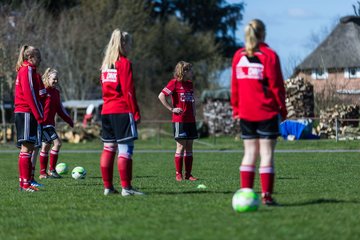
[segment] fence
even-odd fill
[[[320,123],[319,124],[320,118],[306,118],[313,120],[314,124],[313,129],[313,133],[317,127],[319,131],[315,132],[323,139],[334,139],[335,141],[348,140],[360,140],[360,134],[359,119],[345,119],[333,118],[334,126],[323,126],[323,129],[319,129]],[[156,141],[160,145],[163,139],[172,139],[173,135],[172,124],[170,120],[145,120],[138,126],[139,136],[140,140],[147,140],[151,139]],[[0,125],[0,143],[13,142],[16,138],[16,132],[14,124],[10,124]],[[212,144],[216,144],[218,138],[222,137],[225,135],[216,134],[209,135],[207,139],[211,139]],[[57,129],[60,130],[66,123],[61,122],[57,124]],[[225,136],[227,136],[238,138],[238,134],[229,134]],[[354,125],[358,127],[349,127],[349,125]],[[81,123],[78,123],[78,127],[81,128]],[[320,135],[326,133],[327,137]],[[100,136],[94,136],[95,139]],[[201,119],[198,123],[202,123]],[[87,128],[91,129],[91,125]]]

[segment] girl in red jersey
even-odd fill
[[[104,102],[102,110],[102,140],[104,145],[100,160],[100,165],[104,188],[104,195],[116,194],[119,193],[113,186],[113,167],[117,148],[118,150],[118,158],[117,162],[119,175],[122,188],[121,196],[139,195],[143,195],[143,193],[133,188],[131,184],[132,176],[132,157],[134,146],[134,142],[137,138],[137,125],[140,121],[140,113],[136,98],[132,72],[132,66],[130,60],[125,56],[129,53],[131,45],[129,33],[115,29],[106,48],[101,70],[102,97]]]
[[[66,122],[73,128],[73,122],[71,118],[61,103],[60,94],[59,90],[57,89],[58,79],[58,73],[56,69],[47,68],[43,75],[42,79],[47,91],[49,100],[49,107],[45,109],[44,119],[43,124],[42,139],[43,141],[40,153],[40,179],[53,178],[61,178],[61,176],[57,173],[55,169],[61,144],[61,140],[58,136],[55,129],[55,115],[57,114]],[[46,168],[47,170],[49,152],[50,148],[50,161],[49,170],[47,174]],[[53,147],[51,148],[52,143],[53,143]]]
[[[24,45],[21,48],[16,66],[16,69],[18,73],[15,83],[15,98],[14,102],[15,106],[15,124],[17,132],[17,145],[20,149],[18,164],[19,166],[19,171],[20,191],[33,192],[39,190],[31,184],[32,167],[31,158],[35,145],[42,143],[41,142],[41,125],[44,119],[43,104],[45,104],[46,94],[46,90],[41,80],[41,76],[36,72],[36,68],[40,65],[41,59],[40,51],[36,47]]]
[[[192,68],[192,64],[182,61],[180,61],[175,68],[174,77],[161,92],[158,97],[161,102],[168,110],[172,112],[172,118],[174,135],[176,142],[176,150],[174,158],[176,173],[176,181],[183,181],[183,176],[182,169],[184,160],[185,166],[185,180],[196,181],[197,179],[191,175],[193,159],[192,151],[194,139],[198,138],[195,117],[195,102],[193,94],[193,84],[191,80],[193,76]],[[169,104],[166,97],[171,95],[172,99],[172,105]]]
[[[256,158],[260,155],[260,164],[259,169],[262,194],[262,201],[264,205],[277,205],[272,197],[274,182],[274,151],[279,131],[280,116],[285,121],[287,114],[285,103],[285,93],[284,82],[278,56],[264,41],[265,37],[265,26],[262,21],[255,19],[250,22],[245,28],[245,47],[238,50],[234,55],[232,64],[231,101],[233,109],[233,117],[240,120],[240,124],[244,146],[244,154],[240,168],[241,188],[253,188],[255,173]]]

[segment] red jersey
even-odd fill
[[[19,69],[15,83],[15,92],[14,94],[15,98],[14,103],[15,107],[14,112],[17,113],[32,113],[36,119],[38,123],[42,123],[44,117],[43,108],[43,104],[45,104],[46,94],[46,90],[42,82],[41,77],[36,71],[36,67],[28,62],[29,61],[24,61],[23,65]]]
[[[189,80],[183,81],[179,81],[173,78],[162,91],[166,96],[171,95],[173,107],[176,108],[180,108],[184,111],[180,114],[172,113],[172,122],[195,122],[195,102],[193,90],[193,83]]]
[[[231,95],[231,102],[233,109],[233,117],[243,119],[250,121],[261,121],[270,119],[281,112],[281,114],[284,120],[286,117],[285,92],[284,82],[281,70],[279,58],[275,52],[264,43],[260,43],[258,49],[254,54],[254,56],[248,57],[244,48],[238,50],[233,57],[232,68]]]
[[[72,127],[73,126],[73,122],[70,116],[67,112],[63,106],[61,101],[60,96],[59,90],[53,87],[47,87],[46,90],[48,94],[49,102],[50,103],[46,105],[44,112],[44,120],[43,124],[44,126],[48,125],[55,126],[55,115],[57,114],[66,122]]]
[[[120,56],[115,65],[115,69],[111,69],[103,70],[101,75],[102,93],[102,97],[104,102],[102,110],[102,114],[130,113],[132,113],[134,117],[135,121],[140,120],[140,113],[136,98],[134,84],[133,80],[132,67],[131,63],[126,57]]]

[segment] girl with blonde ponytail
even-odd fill
[[[140,113],[136,98],[131,62],[126,57],[130,50],[131,44],[129,34],[118,29],[114,29],[109,42],[106,47],[101,69],[101,76],[102,94],[104,103],[101,114],[102,116],[102,132],[103,150],[100,160],[100,165],[104,187],[104,195],[118,194],[119,193],[115,188],[113,184],[113,168],[115,156],[118,149],[117,165],[120,178],[121,189],[121,196],[140,195],[144,194],[131,186],[132,174],[132,157],[134,146],[134,142],[137,138],[137,124],[140,123]]]
[[[244,141],[244,154],[240,168],[240,188],[253,188],[255,175],[256,160],[260,155],[260,165],[259,169],[262,194],[262,201],[264,205],[277,205],[272,196],[273,192],[275,178],[274,157],[274,152],[277,138],[279,134],[279,122],[286,119],[287,113],[285,102],[285,91],[283,78],[279,59],[275,51],[273,50],[264,42],[266,33],[265,25],[260,19],[254,19],[247,24],[245,28],[245,47],[238,50],[233,57],[232,68],[231,93],[231,102],[233,110],[233,119],[240,119],[241,135]]]
[[[41,76],[36,71],[41,61],[40,51],[33,46],[23,45],[20,50],[18,60],[16,64],[17,77],[15,83],[15,97],[14,101],[15,109],[15,124],[17,132],[17,146],[21,149],[18,160],[19,168],[20,191],[33,192],[39,190],[35,187],[40,185],[34,181],[35,162],[31,161],[33,151],[36,145],[41,144],[41,127],[44,120],[44,113],[43,108],[46,104],[47,95],[46,90],[41,80]]]

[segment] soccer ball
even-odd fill
[[[75,167],[72,171],[72,177],[75,179],[84,179],[86,175],[87,172],[86,171],[83,167],[79,166],[77,167]]]
[[[250,188],[240,188],[233,196],[232,201],[232,205],[233,209],[237,212],[244,212],[255,211],[258,209],[259,203],[259,198],[257,194]]]
[[[58,164],[57,164],[55,169],[58,174],[62,175],[67,173],[68,171],[68,167],[66,163],[60,163]]]

